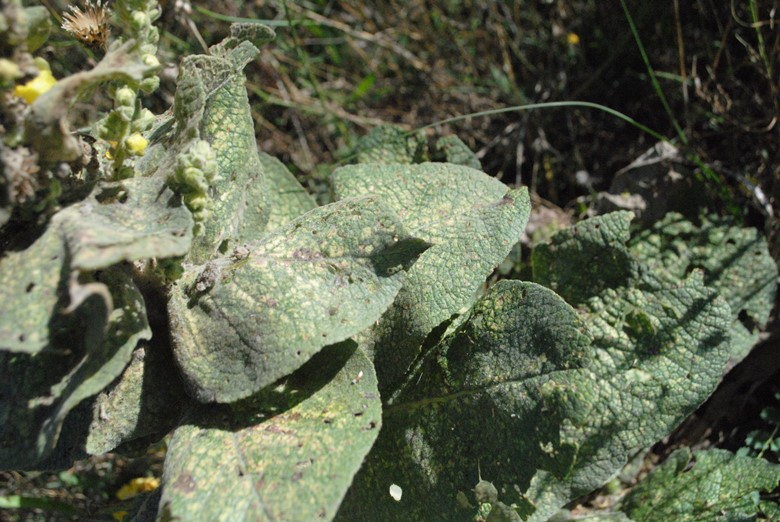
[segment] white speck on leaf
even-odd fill
[[[390,488],[389,489],[390,496],[396,501],[400,501],[402,496],[402,488],[399,486],[395,484],[391,484]]]

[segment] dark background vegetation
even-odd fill
[[[780,36],[778,0],[668,0],[664,2],[626,1],[640,41],[636,39],[619,0],[471,1],[457,0],[186,2],[171,0],[162,3],[160,58],[164,65],[162,87],[147,104],[160,113],[172,103],[178,59],[226,36],[231,18],[272,20],[278,37],[246,71],[259,147],[286,163],[306,186],[325,199],[323,180],[336,164],[348,160],[357,139],[379,124],[390,123],[412,130],[457,116],[530,103],[572,101],[599,103],[621,112],[673,141],[684,157],[672,166],[696,188],[681,199],[689,212],[710,211],[729,214],[765,232],[776,260],[780,259],[777,216],[780,195],[779,130]],[[588,108],[566,107],[507,112],[436,125],[426,130],[431,137],[455,133],[478,154],[486,172],[511,185],[529,185],[539,214],[541,208],[561,224],[582,217],[595,207],[599,192],[608,190],[616,173],[657,142],[654,137],[608,113]],[[728,376],[714,398],[646,459],[650,464],[681,444],[739,449],[752,429],[772,430],[759,412],[778,404],[780,354],[773,320],[761,346]],[[94,458],[63,474],[0,473],[0,495],[18,493],[64,502],[110,519],[112,496],[128,478],[151,473],[160,476],[160,448],[136,460],[117,456]],[[58,77],[91,66],[101,53],[84,49],[58,30],[43,51]],[[0,511],[0,519],[45,520],[56,517],[51,510]],[[641,41],[663,96],[659,94],[638,47]],[[44,1],[56,18],[66,2]],[[96,107],[92,100],[77,108],[88,116]],[[602,497],[592,496],[583,505],[601,502]]]

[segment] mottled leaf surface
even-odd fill
[[[419,165],[360,165],[344,167],[333,173],[332,182],[334,193],[339,198],[375,193],[401,216],[404,225],[412,234],[433,244],[410,269],[407,280],[393,305],[363,341],[366,347],[374,356],[382,390],[395,388],[419,353],[421,343],[436,326],[468,308],[474,301],[480,288],[489,274],[506,256],[522,232],[530,211],[527,189],[510,190],[502,183],[474,169],[450,164],[427,163]]]
[[[164,186],[163,181],[153,178],[133,178],[119,182],[100,185],[87,199],[69,207],[55,216],[51,225],[59,228],[67,242],[73,268],[83,270],[93,270],[105,268],[121,261],[133,261],[142,259],[174,257],[186,254],[192,241],[192,219],[190,213],[171,190]]]
[[[269,186],[269,199],[270,213],[266,226],[266,230],[271,231],[276,229],[316,207],[316,201],[301,185],[292,173],[277,159],[263,152],[258,152],[260,163]]]
[[[533,283],[502,281],[474,305],[467,319],[458,330],[442,341],[420,372],[420,380],[410,383],[393,405],[386,407],[379,439],[358,475],[339,513],[338,520],[439,520],[444,521],[473,520],[474,510],[458,506],[459,491],[474,503],[471,491],[481,478],[492,482],[499,488],[501,501],[509,505],[517,494],[500,489],[507,483],[526,488],[536,468],[551,465],[555,459],[542,450],[541,443],[558,442],[556,424],[548,419],[556,415],[553,404],[544,404],[553,391],[542,386],[559,374],[558,381],[570,370],[583,367],[590,342],[584,324],[575,311],[551,291]],[[396,503],[387,492],[393,482],[403,488],[403,498]]]
[[[376,127],[360,139],[356,147],[357,162],[361,164],[408,164],[427,160],[427,142],[423,132],[408,132],[398,127],[390,125],[381,125]]]
[[[780,481],[780,466],[759,458],[735,455],[725,450],[713,449],[692,453],[687,448],[676,451],[661,465],[655,469],[634,488],[623,501],[622,508],[634,522],[653,522],[659,520],[671,520],[682,522],[729,520],[755,520],[760,511],[759,504],[759,494],[773,491]]]
[[[554,396],[561,406],[560,453],[572,452],[565,475],[545,468],[537,472],[526,494],[537,510],[529,520],[544,520],[569,501],[598,487],[624,466],[630,457],[643,448],[648,447],[670,432],[702,403],[716,387],[727,361],[730,347],[728,331],[729,308],[715,292],[704,285],[700,273],[694,273],[680,285],[655,287],[637,282],[635,286],[607,291],[589,301],[584,317],[592,337],[593,363],[563,386],[556,386]]]
[[[730,305],[732,312],[732,357],[739,359],[745,356],[757,340],[759,332],[767,323],[776,296],[778,273],[777,266],[769,253],[765,238],[755,229],[738,227],[731,219],[714,216],[702,217],[698,226],[678,214],[671,213],[652,227],[636,234],[629,243],[631,253],[653,268],[654,272],[670,283],[682,278],[693,269],[703,269],[706,284],[717,290]]]
[[[615,266],[617,274],[638,274],[607,284],[567,278],[575,287],[577,311],[550,290],[532,283],[499,281],[405,383],[405,387],[385,411],[383,430],[343,507],[343,520],[371,518],[375,520],[469,520],[470,512],[455,507],[460,492],[467,493],[475,482],[478,462],[482,477],[496,485],[505,504],[516,504],[524,520],[545,521],[568,502],[604,484],[636,452],[663,437],[705,400],[717,384],[728,356],[728,305],[703,283],[700,271],[675,286],[665,286],[626,256],[627,269]],[[599,239],[585,233],[581,250],[570,244],[570,251],[612,260],[625,237],[621,226]],[[387,498],[387,479],[401,486],[405,492],[401,503]],[[576,261],[567,269],[580,270]]]
[[[49,228],[34,244],[24,251],[10,253],[0,260],[0,349],[15,352],[34,354],[48,345],[51,334],[51,320],[56,312],[60,312],[68,306],[67,283],[67,271],[63,272],[63,267],[67,264],[64,245],[57,229]]]
[[[444,160],[449,163],[466,166],[478,170],[482,170],[481,164],[478,158],[458,136],[454,135],[449,135],[441,138],[436,142],[436,151],[444,156]]]
[[[634,215],[626,210],[595,217],[581,222],[554,235],[549,242],[538,245],[534,250],[531,258],[534,281],[555,291],[575,307],[581,305],[588,299],[605,289],[625,286],[637,276],[638,265],[633,261],[625,242],[630,238],[630,223]]]
[[[118,379],[96,396],[91,409],[92,415],[84,448],[87,454],[98,455],[110,452],[121,445],[141,438],[153,436],[161,437],[174,428],[185,411],[189,402],[182,383],[174,365],[170,348],[163,343],[141,342],[134,351],[130,362]]]
[[[407,235],[395,213],[374,196],[351,199],[315,209],[262,239],[237,250],[233,256],[190,269],[171,291],[170,322],[177,361],[196,397],[202,401],[228,402],[248,396],[298,368],[325,345],[341,341],[369,327],[391,304],[402,284],[404,271],[428,245]]]
[[[34,354],[19,354],[0,352],[0,434],[0,469],[34,469],[56,445],[61,426],[67,414],[83,400],[98,393],[120,374],[129,361],[133,349],[140,339],[149,339],[151,333],[146,318],[143,298],[126,271],[118,268],[101,272],[98,284],[106,285],[114,305],[106,323],[106,301],[97,294],[90,295],[82,305],[68,316],[67,321],[45,348]]]
[[[205,94],[205,103],[199,123],[199,137],[209,142],[216,157],[219,172],[210,187],[214,204],[211,217],[206,221],[204,231],[194,239],[188,259],[194,263],[202,263],[221,255],[240,243],[257,239],[267,223],[269,215],[269,185],[263,174],[263,170],[257,154],[254,128],[242,70],[260,51],[249,41],[242,41],[234,35],[221,44],[211,47],[211,55],[199,55],[185,59],[183,73],[188,83],[196,85],[188,88],[199,98]],[[182,105],[187,106],[190,102],[184,98]],[[189,91],[182,91],[182,97],[189,95]]]
[[[178,428],[169,444],[164,473],[164,491],[160,506],[160,515],[183,521],[207,520],[216,521],[294,521],[330,520],[377,435],[381,420],[381,407],[375,374],[370,360],[350,341],[325,349],[275,390],[264,392],[216,412],[212,410],[201,417]]]

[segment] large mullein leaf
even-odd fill
[[[494,286],[406,382],[405,386],[385,412],[383,431],[342,508],[343,519],[402,520],[470,520],[474,510],[456,507],[460,499],[472,500],[470,491],[481,477],[497,485],[501,502],[515,505],[525,520],[545,521],[568,502],[602,485],[637,451],[662,438],[707,398],[717,383],[728,356],[728,305],[704,285],[699,272],[681,284],[663,285],[627,256],[621,255],[628,215],[616,214],[587,223],[557,239],[574,256],[570,264],[552,257],[562,270],[577,270],[554,280],[568,282],[567,290],[578,305],[576,310],[552,292],[531,282],[503,281]],[[590,271],[581,265],[583,259],[609,259],[615,269],[608,284],[587,278]],[[401,485],[405,494],[399,503],[387,496],[388,481]],[[588,231],[605,231],[600,239]],[[576,248],[577,236],[582,236],[583,246]]]
[[[713,449],[692,453],[687,449],[680,449],[670,455],[664,463],[649,473],[624,499],[621,506],[634,522],[651,522],[659,520],[673,520],[677,522],[693,522],[705,520],[755,520],[761,510],[759,493],[768,493],[776,489],[780,480],[780,467],[761,458],[735,455],[725,450]]]
[[[97,455],[109,452],[124,444],[141,439],[159,439],[176,426],[192,401],[185,393],[181,379],[176,370],[169,347],[163,342],[140,342],[134,351],[130,362],[118,378],[94,398],[90,408],[91,420],[83,446],[86,454]]]
[[[119,375],[127,364],[138,341],[150,338],[151,334],[146,318],[143,298],[125,269],[113,268],[100,273],[94,285],[105,285],[113,303],[113,310],[108,310],[106,301],[99,292],[89,295],[80,307],[69,314],[45,347],[34,354],[18,354],[0,351],[0,412],[0,469],[33,469],[42,463],[56,445],[62,425],[68,413],[85,399],[98,393]]]
[[[333,173],[332,182],[336,197],[340,198],[368,194],[376,194],[398,213],[409,232],[433,244],[410,269],[407,280],[392,306],[370,333],[360,339],[368,351],[374,355],[382,391],[393,390],[401,383],[404,375],[420,353],[420,346],[428,334],[443,322],[467,309],[475,300],[486,278],[506,256],[522,232],[530,211],[527,189],[510,190],[504,184],[476,170],[452,164],[427,163],[418,165],[359,165],[344,167]]]
[[[651,227],[636,234],[629,243],[631,253],[652,267],[659,276],[670,282],[679,280],[692,270],[697,268],[703,270],[706,284],[717,290],[730,305],[732,312],[732,358],[739,359],[744,357],[757,340],[759,332],[766,324],[775,301],[778,276],[777,266],[769,253],[765,238],[756,229],[739,227],[731,219],[714,216],[702,216],[700,224],[696,225],[677,213],[670,213],[662,220]]]
[[[137,178],[114,183],[100,184],[88,198],[55,214],[46,232],[26,250],[8,254],[0,263],[0,349],[18,352],[34,353],[48,345],[57,328],[64,327],[63,311],[78,306],[73,300],[81,300],[96,287],[87,285],[81,286],[72,278],[74,271],[87,271],[106,268],[121,261],[182,256],[188,251],[192,237],[192,217],[176,196],[157,179]],[[106,293],[102,292],[104,299],[109,299]]]
[[[270,213],[266,227],[267,231],[272,231],[286,224],[290,221],[311,210],[317,206],[316,201],[301,185],[292,173],[277,159],[263,152],[258,152],[259,159],[269,186]]]
[[[52,221],[52,225],[59,228],[67,243],[72,268],[80,270],[94,270],[108,267],[121,261],[131,261],[154,258],[158,259],[182,256],[188,252],[192,241],[192,217],[179,198],[158,179],[150,178],[134,178],[118,182],[99,185],[88,198],[58,213]]]
[[[194,395],[201,401],[229,402],[248,396],[298,368],[325,345],[339,342],[363,330],[375,322],[392,302],[402,285],[405,270],[428,245],[406,234],[396,214],[375,197],[362,197],[343,201],[315,209],[258,241],[237,249],[232,256],[190,268],[170,293],[170,322],[176,358]]]
[[[578,306],[605,289],[625,286],[637,276],[638,265],[634,261],[625,243],[630,238],[630,223],[633,216],[630,212],[622,211],[592,218],[555,234],[550,242],[540,244],[535,248],[531,259],[535,281],[555,291],[574,306]]]
[[[188,258],[194,263],[202,263],[219,256],[242,242],[257,239],[268,220],[270,209],[268,194],[270,188],[257,153],[253,121],[246,91],[243,69],[259,52],[253,43],[244,39],[253,36],[242,33],[244,26],[237,25],[232,28],[234,34],[223,42],[211,48],[211,54],[185,58],[182,69],[182,76],[187,82],[196,84],[195,93],[203,92],[205,96],[198,132],[199,138],[208,141],[216,158],[218,172],[210,187],[214,205],[211,217],[205,222],[204,232],[195,238]],[[269,29],[258,26],[257,30],[268,36],[260,41],[272,38],[273,33]]]
[[[158,515],[184,521],[197,520],[227,521],[238,520],[307,522],[314,520],[330,520],[378,433],[381,421],[381,407],[375,374],[370,360],[351,341],[325,348],[275,390],[268,390],[227,407],[211,407],[177,429],[168,447],[163,478],[164,489]]]
[[[66,250],[58,229],[50,228],[28,248],[22,251],[10,253],[0,260],[0,349],[12,352],[34,354],[48,345],[51,334],[51,320],[68,307],[68,291],[67,286],[68,274]]]
[[[518,496],[500,489],[506,484],[527,488],[535,469],[552,465],[555,456],[544,452],[544,445],[559,440],[555,424],[551,419],[557,413],[544,403],[549,393],[542,385],[582,367],[588,352],[589,340],[583,323],[575,311],[551,291],[533,283],[500,282],[474,306],[467,319],[452,335],[444,339],[419,372],[420,380],[410,383],[393,404],[385,409],[382,432],[347,497],[339,515],[339,520],[473,520],[474,509],[458,508],[458,498],[476,502],[471,491],[481,478],[494,482],[499,488],[501,501]],[[404,490],[401,500],[396,502],[387,492],[391,484],[396,484]]]

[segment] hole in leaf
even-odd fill
[[[27,292],[25,293],[29,293],[35,288],[35,284],[31,282],[27,286],[25,290]]]
[[[18,336],[19,343],[20,342],[25,342],[26,338],[26,335],[23,333]]]
[[[225,254],[228,251],[229,247],[229,240],[225,240],[220,243],[218,250],[221,254]]]
[[[741,310],[738,315],[738,320],[749,332],[753,332],[760,328],[755,320],[749,314],[746,310]]]

